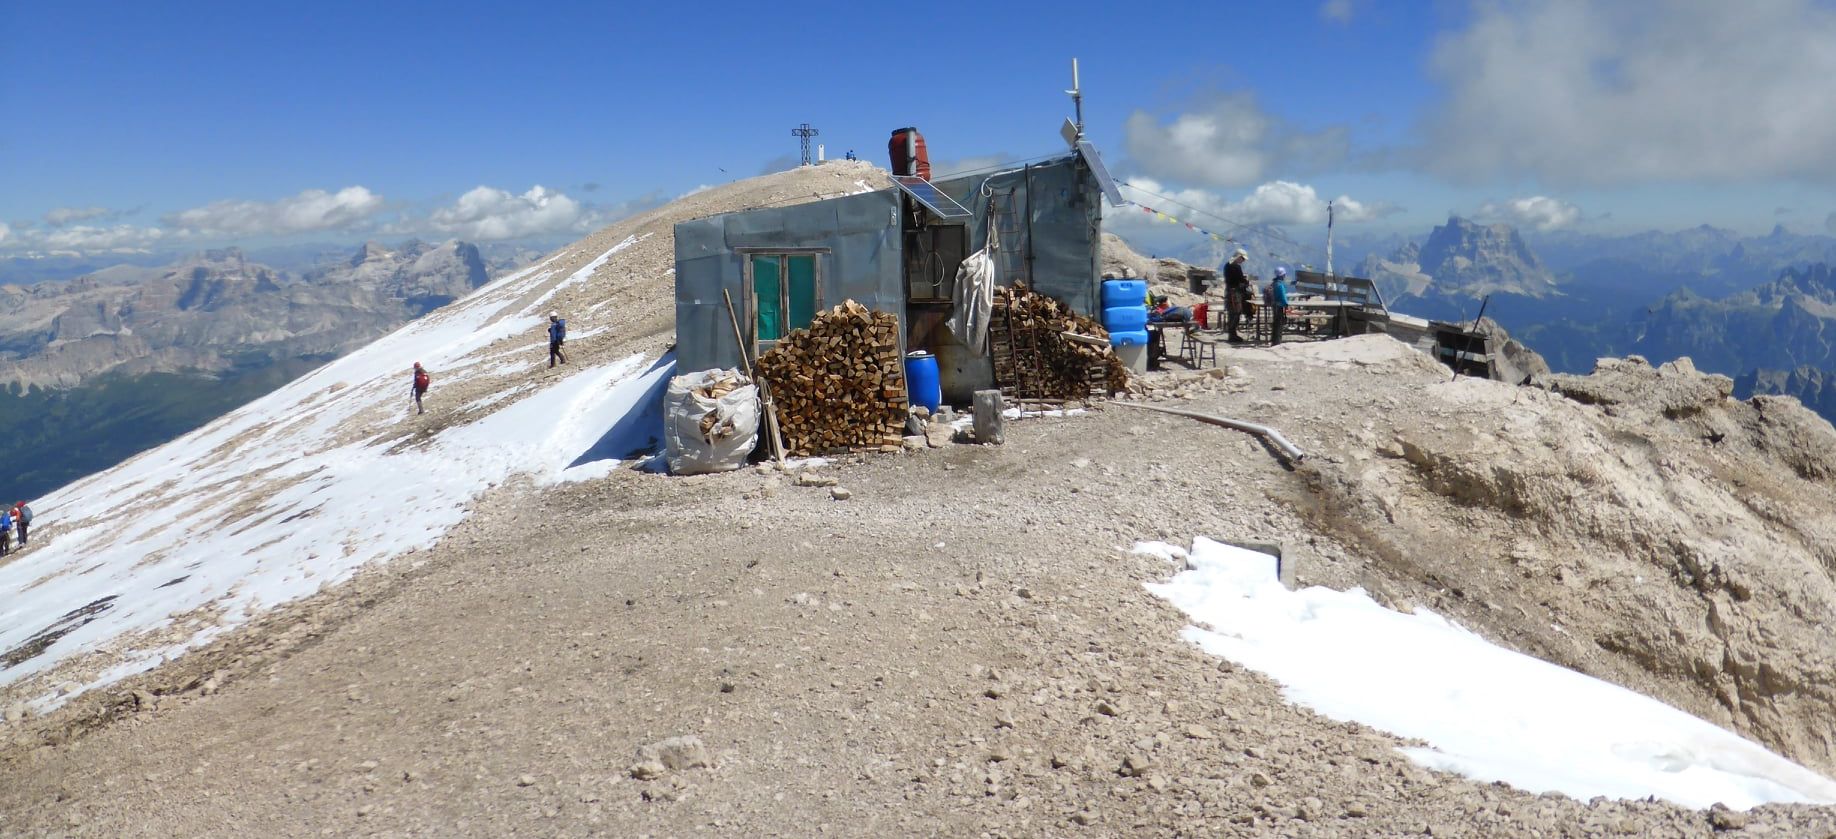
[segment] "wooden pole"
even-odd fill
[[[723,297],[736,338],[736,348],[741,356],[741,365],[760,389],[761,401],[765,411],[769,447],[780,468],[785,466],[784,446],[781,438],[774,404],[772,400],[768,384],[757,376],[756,365],[745,348],[745,342],[729,292],[723,288]]]

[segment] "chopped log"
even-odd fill
[[[1109,345],[1107,332],[1097,321],[1076,313],[1061,301],[1032,291],[1023,283],[1015,282],[1012,287],[995,290],[990,335],[996,382],[1004,391],[1021,400],[1057,399],[1062,400],[1087,399],[1094,395],[1107,395],[1127,389],[1127,369]]]
[[[759,377],[768,383],[778,407],[779,428],[789,451],[804,456],[842,451],[872,451],[901,443],[907,408],[906,387],[897,341],[898,323],[894,314],[874,311],[852,299],[817,315],[808,328],[791,331],[758,360]]]

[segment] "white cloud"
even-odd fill
[[[1223,215],[1243,223],[1285,225],[1324,225],[1328,216],[1327,199],[1319,195],[1312,186],[1279,180],[1258,186],[1246,197],[1225,206]],[[1371,220],[1391,211],[1390,207],[1370,204],[1342,195],[1332,200],[1334,223],[1356,223]]]
[[[1829,94],[1829,80],[1836,77],[1836,10],[1818,0],[1731,3],[1724,0],[1674,0],[1661,6],[1603,0],[1551,0],[1540,3],[1479,3],[1469,28],[1443,38],[1434,51],[1431,70],[1448,92],[1423,125],[1425,166],[1473,180],[1525,174],[1555,184],[1608,184],[1671,181],[1722,182],[1775,178],[1804,178],[1827,182],[1836,177],[1836,98]]]
[[[1328,21],[1342,25],[1349,24],[1354,17],[1355,7],[1353,0],[1327,0],[1321,6],[1319,12],[1322,18]]]
[[[1832,235],[1836,235],[1836,212],[1832,212],[1826,218],[1825,224],[1826,228]]]
[[[26,231],[20,244],[36,250],[90,252],[132,250],[142,250],[172,238],[176,234],[161,228],[130,225],[100,226],[74,225],[39,231]]]
[[[1517,227],[1527,227],[1546,232],[1574,225],[1582,219],[1582,211],[1572,203],[1549,197],[1540,195],[1515,198],[1502,202],[1487,202],[1479,207],[1475,214],[1478,219],[1489,222],[1504,222]]]
[[[473,240],[489,241],[582,230],[595,220],[577,201],[560,192],[537,185],[521,195],[490,187],[479,186],[462,195],[453,205],[435,210],[428,220],[435,230]]]
[[[11,234],[11,230],[10,226],[3,222],[0,222],[0,244],[3,244],[7,242]]]
[[[294,196],[270,202],[226,200],[164,216],[161,220],[168,226],[208,235],[282,235],[318,231],[350,229],[370,220],[385,207],[383,198],[362,186],[349,186],[334,193],[316,189],[304,191]]]
[[[1276,181],[1260,185],[1239,199],[1232,200],[1210,190],[1192,188],[1174,189],[1149,178],[1129,178],[1122,186],[1123,195],[1217,234],[1230,236],[1242,226],[1325,226],[1327,219],[1327,201],[1312,186],[1285,181]],[[1143,212],[1136,206],[1111,210],[1104,223],[1105,229],[1131,239],[1141,236],[1152,242],[1164,232],[1179,233],[1181,238],[1192,235]],[[1332,200],[1335,224],[1363,223],[1399,210],[1388,203],[1361,201],[1342,195]]]
[[[1307,132],[1265,113],[1252,95],[1242,92],[1217,95],[1196,109],[1163,120],[1140,110],[1130,115],[1125,124],[1125,144],[1132,161],[1148,176],[1169,181],[1216,187],[1239,187],[1259,182],[1273,169],[1312,171],[1341,162],[1349,151],[1349,132],[1340,125],[1316,132]]]
[[[66,207],[60,207],[50,210],[45,214],[44,219],[47,224],[54,227],[61,227],[72,223],[93,220],[113,215],[113,211],[103,207],[72,208]]]

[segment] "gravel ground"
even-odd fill
[[[1282,540],[1301,559],[1301,581],[1344,585],[1370,573],[1370,563],[1296,514],[1308,482],[1246,436],[1180,418],[1110,407],[1084,415],[1010,422],[1006,446],[957,445],[849,459],[810,471],[839,481],[852,498],[759,470],[682,479],[620,471],[607,480],[541,491],[505,486],[438,546],[282,611],[224,643],[18,731],[0,759],[0,831],[10,835],[152,836],[197,835],[562,836],[793,835],[1692,836],[1730,827],[1785,836],[1830,835],[1836,816],[1821,807],[1764,807],[1746,814],[1692,812],[1668,804],[1540,797],[1419,769],[1395,751],[1396,738],[1296,709],[1265,678],[1207,657],[1178,638],[1182,617],[1141,588],[1178,570],[1127,550],[1137,538]],[[1407,393],[1423,370],[1411,361],[1301,363],[1283,353],[1233,352],[1238,377],[1159,377],[1160,392],[1202,409],[1229,403],[1276,421],[1317,458],[1334,457],[1306,416],[1334,412],[1333,398],[1385,383]],[[643,747],[685,735],[701,745],[641,755]]]

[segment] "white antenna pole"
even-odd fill
[[[1334,276],[1333,267],[1333,202],[1329,201],[1328,208],[1328,232],[1326,246],[1326,258],[1325,271],[1328,276]]]
[[[1077,134],[1081,138],[1083,134],[1084,124],[1081,109],[1081,87],[1079,81],[1078,59],[1074,57],[1072,61],[1073,77],[1073,88],[1066,92],[1074,99],[1075,123]]]

